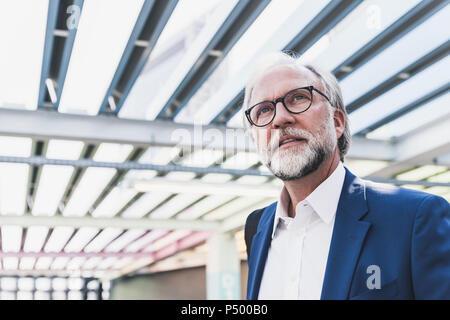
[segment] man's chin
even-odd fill
[[[284,181],[290,181],[299,179],[308,175],[317,170],[324,161],[326,157],[325,153],[323,151],[314,153],[312,156],[303,150],[302,152],[295,150],[289,150],[288,154],[279,153],[274,155],[271,160],[268,167],[275,176]]]
[[[284,181],[289,181],[298,179],[304,176],[303,170],[305,166],[303,165],[304,159],[297,157],[289,157],[289,159],[282,155],[281,159],[277,156],[272,157],[272,159],[268,167],[273,174],[278,178]],[[295,163],[297,165],[292,165]]]

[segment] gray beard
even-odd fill
[[[298,179],[303,177],[317,170],[321,165],[328,157],[331,153],[328,153],[322,148],[315,151],[312,158],[295,174],[291,174],[281,171],[274,172],[271,167],[271,161],[269,161],[268,166],[269,168],[275,176],[283,181],[290,181]]]
[[[292,181],[304,177],[317,170],[322,164],[331,154],[334,150],[337,144],[337,139],[334,127],[333,118],[330,116],[320,128],[318,133],[314,136],[305,130],[288,127],[280,130],[272,138],[268,147],[264,150],[259,150],[263,162],[275,176],[284,181]],[[293,146],[284,151],[277,150],[279,142],[279,137],[287,134],[306,139],[306,144],[302,146]]]

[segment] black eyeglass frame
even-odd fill
[[[314,91],[318,92],[320,95],[324,97],[327,101],[331,103],[330,99],[323,93],[319,90],[313,86],[305,86],[307,87],[302,87],[291,90],[288,92],[283,96],[271,101],[269,100],[260,102],[245,110],[245,114],[247,119],[250,123],[252,125],[259,127],[264,127],[269,125],[274,119],[276,115],[276,105],[280,102],[281,102],[285,109],[289,112],[293,114],[299,114],[305,112],[312,106],[314,97],[313,92]],[[285,97],[295,91],[299,90],[301,89],[305,89],[309,91],[311,96],[311,102],[309,106],[304,110],[299,112],[293,112],[289,110],[285,103]],[[266,124],[262,125],[258,125],[256,124],[251,120],[250,113],[252,109],[261,104],[262,103],[270,103],[273,105],[274,109],[274,114],[271,120]]]

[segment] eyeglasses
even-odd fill
[[[245,115],[250,123],[258,127],[263,127],[268,125],[272,122],[276,115],[276,106],[278,102],[282,102],[283,106],[291,113],[298,114],[305,112],[310,108],[313,102],[313,91],[316,91],[330,102],[329,98],[319,90],[313,86],[308,86],[295,89],[290,91],[283,96],[271,101],[263,101],[251,107],[245,111]]]

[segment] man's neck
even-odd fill
[[[301,178],[295,180],[289,181],[285,181],[284,184],[290,197],[290,202],[288,212],[289,217],[295,217],[295,209],[298,203],[302,201],[310,194],[324,181],[332,174],[338,165],[340,160],[338,147],[334,151],[321,165],[318,169],[311,173]]]

